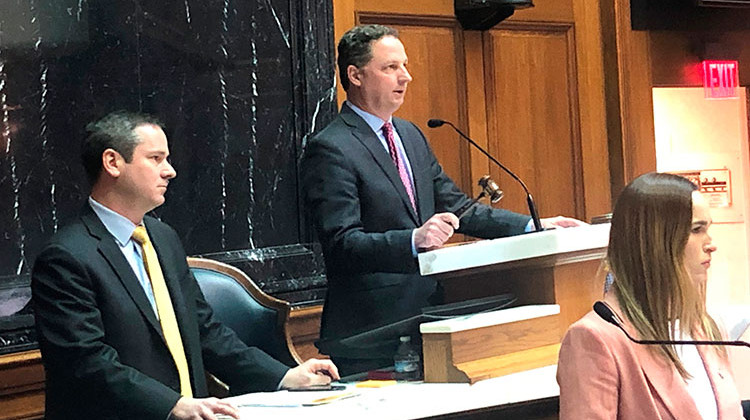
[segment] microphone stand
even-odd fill
[[[603,319],[619,328],[626,336],[630,340],[638,344],[651,345],[720,345],[739,346],[750,347],[750,343],[740,341],[694,340],[642,340],[633,338],[625,329],[617,318],[614,313],[608,305],[600,301],[596,301],[593,307],[594,311]]]
[[[450,126],[462,137],[481,152],[489,159],[503,170],[520,184],[526,194],[527,205],[536,231],[542,231],[543,229],[533,198],[529,190],[523,181],[519,177],[506,167],[460,130],[452,123],[448,121],[437,119],[430,119],[428,122],[428,127],[433,128],[439,127],[445,124]]]
[[[595,313],[603,319],[619,328],[626,336],[630,340],[638,344],[649,345],[722,345],[735,346],[750,347],[750,343],[743,341],[726,341],[704,340],[699,341],[677,340],[639,340],[634,338],[625,330],[620,321],[609,306],[601,301],[596,301],[593,307]],[[742,400],[741,405],[744,418],[750,418],[750,400]]]

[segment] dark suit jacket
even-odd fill
[[[321,327],[322,343],[416,314],[423,306],[438,303],[441,297],[435,294],[436,284],[432,278],[420,276],[411,247],[412,231],[438,212],[454,212],[470,200],[443,171],[431,150],[423,133],[411,122],[393,117],[393,125],[401,138],[412,169],[418,212],[414,212],[393,161],[371,128],[345,104],[338,117],[310,141],[306,148],[302,164],[302,180],[307,206],[312,215],[323,248],[328,280],[328,289]],[[482,238],[491,238],[522,233],[530,217],[481,205],[472,210],[461,220],[459,232]],[[383,357],[368,349],[333,350],[332,356],[355,358]]]
[[[32,277],[32,291],[41,351],[46,373],[46,419],[148,419],[165,420],[180,396],[177,370],[163,338],[160,325],[137,278],[114,239],[87,204],[80,218],[57,233],[35,261]],[[199,398],[207,395],[204,367],[229,384],[233,393],[275,389],[288,368],[257,349],[245,346],[232,331],[215,321],[212,313],[186,263],[186,256],[176,232],[164,223],[147,216],[145,224],[156,249],[175,311],[189,366],[194,395]]]

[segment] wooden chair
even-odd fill
[[[292,367],[302,362],[293,346],[287,324],[290,311],[289,303],[266,294],[244,273],[235,267],[214,260],[199,258],[188,258],[188,264],[217,320],[232,329],[245,344],[259,348],[280,361]]]

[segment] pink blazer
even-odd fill
[[[557,379],[560,386],[560,419],[625,419],[702,419],[694,402],[688,391],[684,381],[675,368],[651,352],[646,346],[633,343],[615,326],[608,323],[592,311],[571,326],[563,339],[559,356]],[[717,402],[719,420],[743,419],[739,396],[729,366],[716,354],[706,347],[697,346],[706,368]],[[606,299],[608,303],[622,320],[621,312],[614,299]],[[625,327],[633,337],[639,337],[632,325],[624,321]]]

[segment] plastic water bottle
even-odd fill
[[[411,381],[420,379],[421,375],[420,356],[412,345],[410,336],[402,336],[400,339],[400,344],[394,357],[395,379],[402,381]]]

